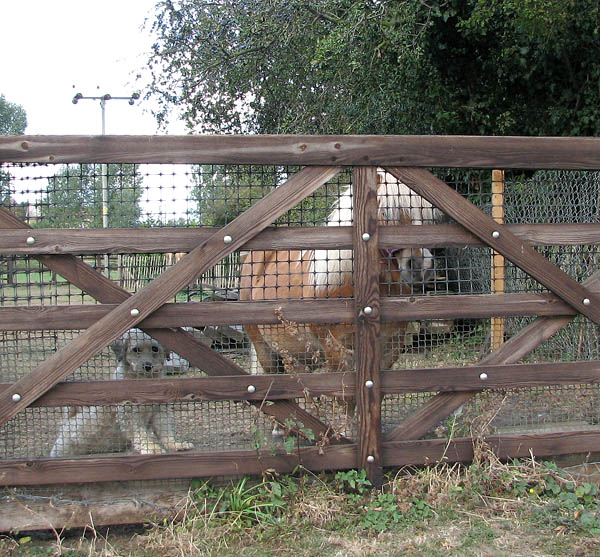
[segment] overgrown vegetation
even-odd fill
[[[289,476],[266,475],[261,481],[243,478],[224,487],[215,487],[203,480],[193,481],[186,505],[177,520],[153,524],[145,531],[128,538],[95,535],[87,542],[69,538],[41,546],[30,536],[17,536],[0,540],[0,552],[9,555],[217,555],[462,555],[596,555],[600,550],[600,494],[596,484],[579,480],[550,462],[525,460],[502,463],[483,446],[477,446],[475,463],[467,466],[443,463],[420,469],[405,469],[388,472],[385,486],[373,490],[364,472],[355,470],[316,475],[303,470]]]

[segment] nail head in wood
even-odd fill
[[[488,377],[487,373],[484,372],[480,374],[479,377],[482,380],[486,380]]]
[[[368,463],[372,463],[375,462],[375,457],[372,455],[368,455],[366,459]]]
[[[589,306],[591,303],[590,299],[586,298],[581,302],[586,306]]]
[[[133,317],[135,317],[139,316],[140,312],[139,309],[135,308],[130,311],[130,315]]]
[[[500,232],[498,231],[493,231],[492,233],[492,237],[495,239],[499,238],[500,236]]]
[[[367,380],[365,383],[365,387],[370,389],[373,388],[374,384],[375,383],[371,380]]]
[[[16,393],[12,395],[12,401],[15,403],[17,403],[21,401],[21,395],[17,393]]]
[[[249,385],[247,388],[248,393],[254,393],[256,391],[256,387],[253,385]]]
[[[364,306],[363,312],[365,315],[369,315],[372,314],[373,310],[372,307],[368,306],[367,306],[365,308]]]
[[[228,244],[232,243],[233,240],[231,236],[227,235],[225,236],[224,236],[223,240],[225,244]]]
[[[26,239],[26,243],[29,245],[33,245],[35,242],[36,241],[34,237],[31,236]]]
[[[363,233],[362,236],[362,240],[366,242],[371,238],[369,237],[371,237],[369,233]]]

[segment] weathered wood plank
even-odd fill
[[[600,325],[600,296],[593,293],[584,287],[530,246],[517,238],[453,189],[424,169],[396,168],[388,168],[389,172],[472,232],[477,235],[480,239],[549,289],[579,312]]]
[[[0,513],[0,532],[28,532],[38,530],[54,530],[58,531],[80,528],[96,529],[101,526],[141,524],[154,523],[181,518],[187,507],[191,481],[183,480],[176,483],[171,481],[162,489],[155,484],[145,485],[138,484],[134,488],[129,484],[87,484],[83,486],[64,486],[44,496],[31,493],[29,489],[4,491],[1,495],[2,499],[2,513]]]
[[[282,135],[158,136],[41,136],[25,135],[0,137],[0,162],[81,163],[185,163],[194,164],[351,165],[438,167],[580,169],[600,169],[600,138],[465,136],[306,136]]]
[[[304,299],[306,300],[205,302],[197,303],[167,303],[137,325],[144,329],[150,328],[216,325],[279,324],[281,319],[300,323],[349,323],[355,318],[352,299]],[[576,315],[575,310],[552,294],[536,294],[519,293],[499,295],[448,295],[381,298],[380,313],[383,321],[408,321],[434,319],[481,318],[536,315],[541,316]],[[75,330],[88,328],[116,308],[116,304],[95,305],[6,307],[0,308],[0,331],[25,330]]]
[[[18,460],[0,461],[0,476],[4,485],[31,485],[85,483],[109,481],[130,481],[236,475],[260,475],[269,470],[276,470],[280,473],[289,473],[299,466],[312,470],[336,470],[356,467],[357,447],[353,444],[332,446],[302,448],[289,454],[281,451],[254,450],[221,451],[210,453],[184,453],[160,455],[112,456],[100,456],[93,458]]]
[[[398,370],[384,373],[382,389],[383,394],[421,392],[450,392],[473,391],[488,389],[517,389],[553,385],[596,384],[600,382],[600,361],[586,361],[584,362],[569,362],[526,364],[505,364],[434,368],[423,368],[407,370]]]
[[[358,382],[356,373],[340,372],[290,375],[283,374],[271,375],[200,377],[107,381],[72,381],[59,383],[33,403],[31,407],[51,407],[72,406],[190,402],[205,400],[241,400],[254,401],[291,399],[305,397],[332,396],[341,397],[355,390],[357,386],[364,387],[364,383]],[[422,368],[381,372],[379,383],[381,395],[422,392],[448,392],[477,391],[487,389],[517,389],[553,385],[600,384],[600,362],[596,361],[529,364],[481,365],[464,367]],[[9,383],[0,383],[0,391],[11,388]],[[247,392],[250,385],[256,389],[253,393]]]
[[[347,469],[355,466],[358,450],[356,444],[334,446],[301,448],[290,455],[281,452],[242,450],[211,453],[186,453],[150,456],[104,456],[93,458],[21,460],[0,461],[0,472],[4,485],[40,485],[62,483],[88,483],[92,482],[182,478],[247,474],[259,475],[272,468],[280,473],[289,473],[299,465],[314,471]],[[595,452],[600,445],[600,431],[590,430],[517,435],[513,436],[488,436],[485,441],[501,459],[534,456],[540,458],[563,454]],[[473,460],[473,438],[457,438],[452,440],[436,439],[382,443],[383,467],[431,464],[438,462],[467,462]]]
[[[341,396],[355,390],[355,373],[330,373],[288,375],[284,374],[211,377],[197,377],[104,381],[68,381],[59,383],[31,404],[32,407],[49,407],[128,404],[191,402],[203,400],[243,400],[261,402],[265,400],[276,400],[302,398],[308,394],[313,397],[322,396]],[[0,383],[0,390],[9,389],[11,385],[7,383]],[[247,388],[251,385],[255,388],[255,392],[249,393]]]
[[[567,454],[597,452],[600,446],[600,432],[596,430],[574,432],[572,431],[528,434],[509,436],[493,436],[485,437],[484,441],[500,459],[505,460],[512,458],[531,457],[541,458]],[[440,461],[449,462],[469,462],[473,460],[473,438],[457,438],[452,440],[442,439],[416,440],[397,442],[384,442],[384,466],[401,466],[433,464]]]
[[[216,325],[244,325],[253,323],[268,324],[280,323],[281,315],[301,323],[322,323],[349,322],[354,318],[353,303],[351,299],[328,299],[324,300],[268,301],[248,302],[228,301],[176,303],[167,303],[137,325],[143,329],[169,327]],[[63,330],[88,328],[116,308],[116,304],[91,305],[74,306],[48,306],[8,307],[0,308],[0,330]]]
[[[219,229],[211,228],[163,228],[115,229],[41,229],[6,230],[0,237],[0,255],[54,255],[63,254],[80,255],[104,253],[112,254],[189,252],[212,236]],[[265,230],[244,244],[243,250],[340,249],[352,249],[352,226],[337,227],[288,227]],[[381,248],[408,247],[477,247],[485,245],[482,241],[459,225],[392,225],[383,227],[379,235],[379,244]],[[506,229],[519,238],[532,245],[587,245],[600,244],[600,224],[585,223],[581,224],[533,224],[505,225]],[[36,239],[33,244],[26,243],[29,237]]]
[[[118,307],[85,331],[69,344],[61,349],[30,373],[15,383],[12,393],[0,392],[0,423],[4,423],[11,418],[88,359],[149,315],[208,268],[239,247],[247,240],[334,176],[340,171],[337,167],[303,169],[221,230],[232,238],[230,243],[224,243],[223,236],[219,233],[181,259],[178,263],[156,279],[148,286],[121,303]],[[21,398],[16,402],[10,397],[17,392]]]
[[[379,285],[380,257],[378,245],[378,218],[377,177],[375,168],[355,167],[353,177],[353,206],[354,224],[353,247],[355,314],[355,357],[357,369],[356,401],[359,432],[357,468],[366,470],[368,478],[375,487],[381,485],[383,478],[381,439],[381,381],[380,377],[381,357],[381,349],[379,340],[380,328],[380,290]],[[365,241],[362,234],[370,234],[370,239]]]

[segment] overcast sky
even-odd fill
[[[149,30],[143,30],[144,21],[154,13],[155,0],[102,0],[93,2],[84,0],[30,0],[24,1],[0,0],[0,92],[8,101],[22,105],[27,114],[27,134],[101,134],[101,111],[99,101],[82,100],[76,106],[71,101],[77,91],[86,96],[99,96],[106,93],[116,96],[128,96],[136,90],[135,77],[143,70],[151,42]],[[106,104],[106,134],[157,134],[156,124],[143,100],[131,107],[126,100],[111,100]],[[172,133],[185,133],[182,125],[175,125],[168,130]]]

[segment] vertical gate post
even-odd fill
[[[355,167],[353,173],[354,218],[353,239],[354,268],[356,325],[355,352],[357,371],[357,390],[356,394],[359,432],[358,468],[366,470],[368,478],[375,487],[381,485],[383,478],[382,462],[381,427],[381,380],[380,376],[381,352],[379,338],[380,334],[380,297],[379,284],[380,262],[378,244],[378,219],[377,176],[375,167]]]
[[[504,223],[504,170],[492,170],[492,219],[500,224]],[[505,260],[503,256],[494,250],[491,251],[491,292],[495,294],[504,294],[505,288]],[[497,350],[504,343],[504,330],[505,320],[501,317],[491,317],[491,351]]]

